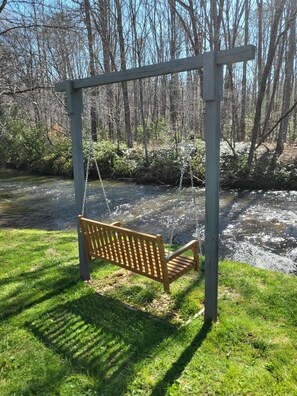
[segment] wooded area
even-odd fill
[[[83,0],[63,1],[30,0],[26,1],[0,1],[0,138],[8,140],[7,136],[22,134],[22,142],[38,155],[39,146],[35,145],[21,126],[25,124],[31,128],[43,126],[36,134],[54,146],[53,135],[68,135],[68,120],[63,94],[54,93],[54,84],[65,79],[76,79],[153,64],[200,54],[207,51],[225,49],[253,43],[257,48],[256,61],[226,67],[224,71],[224,98],[222,106],[222,140],[227,143],[235,156],[237,142],[250,142],[246,158],[245,170],[250,173],[254,163],[256,149],[263,143],[274,142],[273,155],[270,159],[269,168],[274,169],[286,143],[295,144],[297,135],[296,27],[297,0],[219,0],[215,1],[193,0],[101,0],[95,1]],[[203,71],[197,71],[175,74],[111,85],[101,88],[91,88],[84,93],[84,132],[91,131],[93,141],[109,140],[118,144],[123,143],[132,148],[134,144],[143,144],[146,160],[149,146],[176,145],[185,139],[204,138],[204,106],[202,98]]]

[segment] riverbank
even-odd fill
[[[177,186],[180,182],[181,172],[183,176],[183,184],[190,186],[192,181],[197,186],[205,186],[205,146],[202,140],[190,141],[187,149],[181,144],[177,146],[161,146],[149,148],[147,160],[145,159],[142,146],[135,146],[132,150],[107,141],[94,143],[94,155],[103,178],[110,178],[116,180],[130,180],[142,184],[147,183]],[[297,190],[297,145],[286,145],[283,153],[272,168],[275,146],[271,143],[264,144],[257,149],[255,163],[251,170],[247,173],[247,162],[249,147],[249,143],[238,143],[232,150],[226,143],[221,143],[221,170],[220,181],[221,187],[226,188],[277,190]],[[49,175],[72,177],[71,140],[66,138],[56,140],[55,144],[42,146],[37,153],[27,152],[23,146],[21,150],[16,147],[12,150],[3,146],[0,150],[2,166],[11,167],[33,173]],[[89,170],[91,179],[98,178],[97,170],[94,161],[91,161]],[[88,157],[88,142],[84,142],[85,159]]]
[[[253,268],[243,264],[221,261],[219,279],[219,322],[211,326],[205,326],[200,312],[203,307],[204,291],[204,272],[200,270],[198,279],[194,271],[172,284],[172,292],[169,296],[163,293],[161,285],[137,275],[130,276],[114,266],[99,263],[93,265],[92,282],[87,284],[79,280],[76,232],[52,232],[40,230],[7,230],[0,230],[1,259],[0,268],[0,365],[1,369],[0,392],[3,396],[15,394],[106,395],[120,394],[127,395],[173,395],[196,394],[202,395],[231,394],[262,396],[274,394],[284,396],[296,394],[296,355],[297,345],[296,330],[296,277]]]

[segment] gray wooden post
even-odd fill
[[[74,184],[75,192],[76,212],[77,224],[80,270],[80,275],[83,280],[90,280],[90,270],[89,263],[86,257],[82,235],[81,233],[77,216],[81,214],[83,200],[85,179],[84,172],[83,150],[82,145],[82,121],[81,114],[83,110],[82,93],[82,89],[73,89],[73,85],[72,81],[66,81],[66,97],[67,109],[70,119],[70,125],[72,141],[72,152],[73,164]]]
[[[206,113],[205,131],[206,145],[206,166],[205,181],[206,185],[205,198],[205,211],[206,215],[205,224],[205,312],[204,317],[206,322],[217,321],[218,277],[218,246],[219,224],[219,187],[220,165],[220,102],[222,99],[223,77],[222,73],[223,67],[216,64],[216,52],[209,52],[204,54],[203,63],[203,74],[204,78],[203,91],[203,96],[206,103],[205,107]]]

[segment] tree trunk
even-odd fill
[[[93,42],[93,35],[91,23],[90,4],[89,0],[84,0],[85,21],[87,32],[88,41],[89,59],[89,71],[91,76],[96,76],[95,65],[94,45]],[[91,94],[91,105],[90,109],[91,127],[91,134],[93,141],[97,141],[97,113],[94,104],[96,96],[96,92],[93,87]]]
[[[285,59],[286,59],[285,70],[284,91],[282,107],[282,114],[284,114],[289,110],[291,98],[293,90],[293,82],[294,60],[296,53],[296,0],[291,0],[290,5],[290,16],[289,14],[290,21],[289,40],[287,53]],[[288,128],[289,117],[285,117],[280,124],[279,132],[276,149],[276,157],[279,157],[282,153],[284,149],[284,144],[286,140]]]
[[[179,142],[179,137],[177,125],[177,114],[179,97],[178,86],[178,75],[175,73],[171,75],[169,90],[170,114],[170,124],[174,134],[174,138],[176,146]],[[175,9],[176,7],[175,0],[169,0],[170,14],[170,60],[176,60],[176,24]]]
[[[247,62],[243,62],[242,86],[241,101],[240,124],[239,128],[238,137],[239,141],[244,141],[246,136],[246,117],[247,95]],[[249,35],[249,28],[248,30],[249,24],[250,2],[247,0],[245,0],[244,23],[244,45],[248,45]]]
[[[126,136],[127,146],[132,149],[133,146],[131,124],[130,107],[129,102],[128,89],[127,82],[121,82],[122,87],[124,106],[124,118],[125,122]],[[121,70],[126,72],[126,66],[125,45],[123,32],[122,17],[122,6],[119,0],[115,0],[116,7],[117,11],[117,27],[119,38],[120,53],[121,65]]]
[[[252,130],[252,134],[251,145],[248,158],[247,168],[247,172],[250,173],[251,168],[253,160],[261,123],[262,107],[265,94],[268,77],[272,66],[276,50],[277,34],[283,10],[282,4],[278,3],[277,2],[276,6],[274,18],[271,28],[270,35],[269,50],[268,48],[267,60],[261,76],[260,82],[260,86],[256,104],[256,108],[255,112],[253,129]]]
[[[98,20],[94,18],[95,25],[101,37],[102,41],[102,45],[103,65],[105,73],[110,73],[112,69],[111,65],[115,70],[115,65],[114,56],[112,52],[112,46],[110,36],[109,18],[110,10],[110,0],[98,0],[99,12],[99,16]],[[112,86],[109,85],[105,87],[106,103],[106,110],[108,121],[108,135],[110,140],[115,140],[115,130],[114,125],[117,125],[117,120],[115,115],[114,100],[114,91]]]

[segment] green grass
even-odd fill
[[[92,281],[87,283],[80,281],[76,247],[76,235],[72,232],[51,232],[32,230],[1,230],[0,238],[0,395],[9,395],[218,395],[297,395],[296,327],[297,315],[296,277],[252,268],[247,265],[229,262],[220,262],[219,289],[219,321],[211,326],[203,325],[203,316],[197,314],[203,309],[204,290],[204,271],[197,277],[193,271],[171,285],[171,296],[163,293],[161,285],[136,275],[132,275],[114,266],[98,262],[93,265]]]

